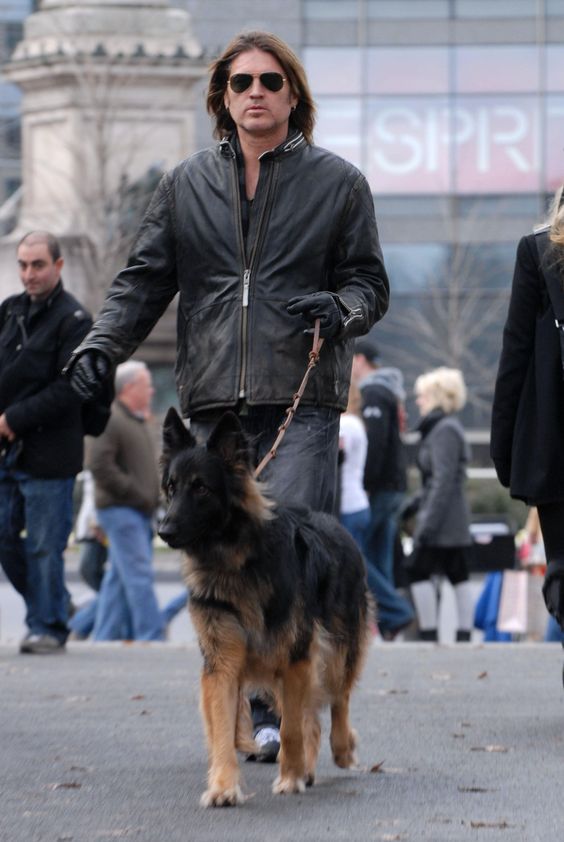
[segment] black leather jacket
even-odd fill
[[[209,409],[234,406],[243,397],[250,405],[290,403],[306,368],[312,337],[304,335],[305,322],[285,312],[289,298],[325,289],[337,294],[346,316],[341,334],[323,346],[318,367],[309,383],[302,403],[344,409],[347,402],[353,337],[363,334],[387,311],[389,287],[380,249],[371,192],[363,175],[352,165],[324,149],[308,145],[299,133],[277,148],[262,155],[259,180],[250,217],[246,241],[243,235],[237,158],[230,140],[195,154],[161,178],[141,227],[126,268],[116,276],[94,327],[77,352],[90,347],[104,351],[115,364],[128,358],[150,331],[178,291],[176,379],[181,408],[185,417]]]
[[[71,351],[85,336],[92,323],[91,318],[74,296],[67,292],[60,281],[47,299],[39,304],[33,305],[27,293],[11,296],[0,305],[0,413],[5,412],[7,421],[16,436],[16,442],[10,447],[5,439],[1,442],[0,451],[10,450],[9,461],[17,453],[15,466],[37,478],[46,479],[74,477],[81,469],[83,456],[83,431],[80,399],[60,372]]]

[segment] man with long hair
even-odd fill
[[[255,442],[258,460],[269,450],[306,368],[314,321],[319,318],[326,345],[274,462],[262,473],[276,497],[332,512],[336,494],[339,417],[347,402],[354,337],[365,333],[387,310],[389,289],[378,238],[371,192],[364,176],[351,164],[312,143],[315,109],[303,66],[289,47],[276,36],[262,31],[238,34],[212,66],[207,101],[219,143],[190,157],[161,179],[140,230],[127,266],[114,280],[98,319],[84,342],[76,350],[68,367],[71,384],[82,397],[93,396],[116,365],[130,356],[179,292],[176,378],[180,407],[196,435],[205,437],[226,409],[234,410]],[[268,759],[275,757],[276,730],[267,733]],[[276,617],[276,597],[273,593],[272,622]]]

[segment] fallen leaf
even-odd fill
[[[139,700],[143,700],[147,697],[144,696],[146,695],[140,694],[130,697],[131,699],[136,701]]]
[[[488,672],[486,671],[484,671],[477,675],[478,680],[486,678],[488,676]]]
[[[53,790],[66,789],[76,789],[81,788],[82,784],[78,782],[62,782],[60,783],[52,784],[49,788]]]
[[[481,787],[467,787],[459,786],[457,791],[464,793],[485,793],[490,791],[489,789]]]
[[[369,771],[372,773],[379,773],[383,771],[382,766],[383,768],[384,761],[382,761],[376,764],[375,764],[371,767]]]

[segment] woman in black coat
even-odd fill
[[[496,383],[492,415],[491,454],[500,483],[510,489],[511,496],[537,506],[548,560],[547,572],[543,591],[548,609],[564,628],[564,385],[560,335],[546,281],[549,273],[559,276],[556,284],[557,308],[560,298],[564,299],[564,206],[560,187],[553,204],[548,225],[521,239],[518,248],[508,315],[503,334],[503,344]]]
[[[469,450],[462,426],[455,413],[463,407],[466,397],[466,389],[461,372],[457,369],[440,367],[419,377],[415,383],[416,401],[422,418],[418,428],[422,437],[416,461],[421,472],[422,488],[418,495],[419,503],[413,540],[414,548],[408,570],[411,584],[411,593],[417,614],[420,640],[437,640],[438,612],[438,599],[435,575],[446,575],[453,586],[457,605],[458,620],[457,641],[470,641],[474,607],[468,571],[469,554],[472,540],[469,528],[470,513],[465,490]]]

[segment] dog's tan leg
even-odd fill
[[[250,702],[247,693],[242,690],[239,693],[235,741],[236,749],[247,754],[253,754],[257,751],[257,747],[253,737],[253,727]]]
[[[306,781],[306,769],[304,739],[304,712],[309,701],[311,680],[311,663],[304,660],[288,667],[282,677],[281,708],[281,748],[279,756],[280,772],[273,785],[273,793],[278,794],[301,792],[305,791]]]
[[[305,778],[306,786],[312,786],[314,782],[316,766],[320,745],[321,733],[321,726],[317,712],[308,711],[305,716],[304,721],[305,762],[305,768],[306,776]]]
[[[342,768],[349,768],[357,765],[356,747],[357,743],[357,733],[350,727],[349,718],[349,708],[350,690],[343,692],[339,700],[334,700],[331,706],[331,726],[330,743],[335,764]]]
[[[205,723],[209,755],[208,788],[203,794],[200,802],[202,806],[234,806],[243,802],[244,798],[239,785],[239,770],[235,748],[235,735],[239,690],[237,678],[227,673],[216,670],[208,672],[204,669],[201,680],[201,708]]]

